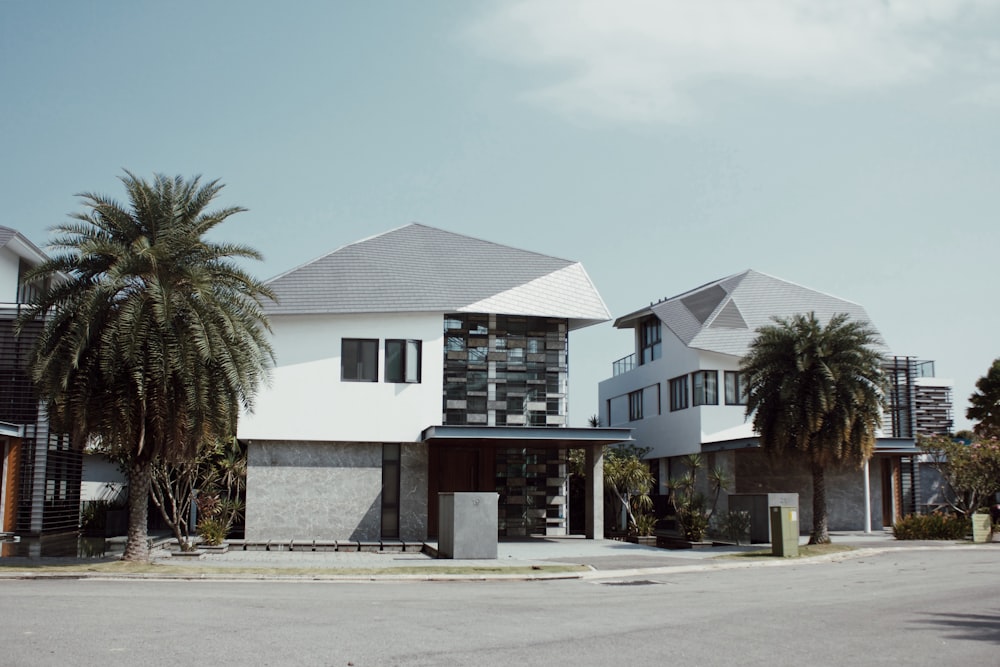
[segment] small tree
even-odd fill
[[[977,391],[972,394],[969,399],[970,405],[966,412],[967,418],[978,422],[974,427],[974,432],[978,435],[985,438],[1000,438],[1000,357],[992,363],[988,372],[976,382]]]
[[[629,445],[619,445],[607,449],[604,458],[604,473],[605,489],[610,491],[621,504],[627,514],[629,526],[637,527],[637,513],[652,509],[653,503],[650,494],[654,481],[648,465],[641,459],[649,450]]]
[[[931,455],[932,466],[940,473],[945,485],[944,494],[945,500],[952,509],[966,516],[990,505],[996,493],[1000,492],[1000,441],[995,438],[976,440],[969,445],[942,435],[929,438],[921,438],[919,445],[922,450]]]

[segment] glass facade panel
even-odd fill
[[[518,317],[498,315],[450,314],[445,317],[445,349],[447,362],[445,376],[443,416],[446,424],[483,423],[502,425],[557,425],[565,423],[565,419],[546,419],[546,415],[553,417],[565,417],[566,406],[565,389],[567,381],[568,335],[567,320],[558,318]],[[489,397],[488,401],[470,401],[462,412],[458,410],[454,402],[480,396]]]

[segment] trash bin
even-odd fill
[[[799,528],[798,521],[798,508],[786,506],[771,506],[770,512],[772,555],[783,557],[798,557]]]

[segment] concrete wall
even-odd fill
[[[265,442],[251,441],[248,447],[246,534],[248,540],[343,540],[378,541],[381,533],[382,443],[370,443],[269,441]],[[403,443],[401,450],[401,479],[400,538],[406,540],[426,540],[427,450],[426,445]]]
[[[800,529],[804,535],[811,531],[813,517],[812,506],[813,492],[812,477],[807,467],[799,463],[787,461],[774,462],[761,451],[741,451],[736,453],[736,493],[798,493],[800,500]],[[864,530],[864,479],[862,470],[847,469],[838,471],[828,470],[825,475],[826,483],[829,530]],[[878,459],[872,459],[869,474],[871,493],[871,524],[873,529],[882,529],[882,493]]]

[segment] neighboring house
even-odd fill
[[[770,459],[762,453],[745,410],[745,388],[739,365],[760,327],[774,323],[772,317],[814,312],[824,324],[836,313],[847,313],[852,320],[872,322],[860,305],[750,270],[696,288],[616,319],[615,327],[634,331],[635,353],[613,363],[613,376],[599,384],[600,422],[613,427],[631,427],[637,446],[646,447],[663,505],[669,481],[684,473],[682,455],[703,454],[709,467],[724,467],[733,479],[732,493],[800,493],[801,528],[811,526],[811,476],[804,467]],[[920,433],[951,431],[951,384],[920,376],[934,366],[908,357],[893,357],[882,347],[893,382],[884,431],[868,468],[869,514],[873,526],[888,526],[901,515],[921,509],[918,458],[914,437]],[[865,528],[865,476],[860,470],[827,473],[830,528],[836,530]]]
[[[629,429],[569,428],[567,422],[569,332],[610,319],[605,306],[581,264],[413,224],[346,246],[268,281],[278,301],[267,305],[277,362],[270,386],[262,389],[253,414],[242,417],[237,436],[248,445],[246,532],[247,540],[423,540],[436,535],[438,492],[498,491],[499,535],[564,534],[568,531],[567,451],[584,448],[591,476],[587,487],[586,534],[603,537],[601,446],[629,439]]]
[[[0,226],[0,452],[2,459],[0,476],[0,531],[34,535],[45,533],[76,530],[78,526],[81,467],[81,454],[71,447],[67,436],[50,433],[46,416],[26,372],[26,358],[40,328],[40,322],[29,325],[19,338],[14,335],[14,324],[23,304],[31,300],[36,286],[23,283],[24,271],[45,260],[45,254],[19,232]]]

